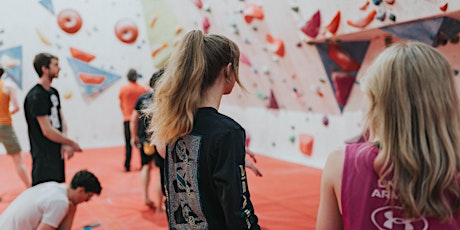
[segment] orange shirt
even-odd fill
[[[10,99],[10,95],[7,94],[3,92],[4,81],[0,80],[0,124],[3,125],[7,125],[11,126],[12,125],[12,121],[11,116],[9,109]]]
[[[129,121],[135,105],[139,97],[143,94],[147,92],[147,89],[139,84],[138,84],[134,82],[129,82],[129,83],[125,85],[121,88],[119,93],[120,107],[122,111],[123,115],[123,121]]]

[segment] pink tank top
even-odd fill
[[[378,149],[371,143],[355,143],[346,146],[341,190],[342,216],[344,229],[358,230],[359,229],[367,230],[376,229],[381,230],[398,229],[402,230],[455,229],[460,229],[460,215],[456,214],[454,219],[442,224],[438,219],[427,217],[422,218],[418,220],[406,220],[402,218],[402,209],[396,205],[392,206],[387,199],[389,195],[384,186],[378,183],[379,178],[374,169],[373,163],[378,153]]]

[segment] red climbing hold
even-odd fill
[[[335,90],[335,94],[338,104],[342,107],[346,105],[348,99],[352,89],[355,81],[355,77],[343,72],[332,72],[331,76],[333,81]]]
[[[313,38],[315,38],[319,33],[320,26],[321,22],[321,17],[319,9],[305,24],[305,25],[301,27],[301,31],[307,35]]]
[[[340,24],[341,18],[341,12],[339,11],[337,11],[334,17],[330,23],[326,26],[326,28],[330,33],[335,34],[337,31]]]
[[[268,44],[268,49],[270,50],[280,57],[284,57],[285,53],[285,49],[284,42],[280,39],[273,38],[270,34],[267,34],[266,36],[266,40]]]
[[[343,49],[337,44],[333,43],[329,44],[328,56],[338,65],[345,71],[355,71],[359,70],[360,66],[360,63],[355,60]]]
[[[95,56],[89,53],[85,52],[82,51],[72,47],[70,47],[70,52],[73,58],[80,60],[87,63],[91,61],[95,58]]]
[[[243,15],[245,20],[248,24],[252,22],[253,19],[257,19],[262,20],[264,19],[264,14],[262,9],[260,6],[253,4],[249,4],[246,9],[243,10]]]

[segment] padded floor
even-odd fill
[[[101,226],[93,229],[119,230],[168,229],[165,213],[158,214],[144,205],[141,196],[140,165],[140,158],[137,151],[133,151],[132,172],[123,172],[124,147],[113,147],[111,148],[86,149],[66,162],[66,173],[68,182],[75,172],[81,169],[87,169],[95,174],[100,180],[103,188],[101,196],[95,196],[90,202],[79,205],[72,229],[81,229],[84,225],[97,223]],[[259,218],[259,222],[263,230],[270,230],[315,229],[316,216],[319,202],[319,197],[321,170],[274,159],[261,155],[257,155],[257,165],[264,177],[257,177],[248,169],[249,187],[256,214]],[[7,155],[0,155],[0,195],[3,199],[0,203],[0,214],[7,206],[24,188],[15,171],[12,160]],[[29,171],[31,167],[30,153],[23,153],[24,158]]]

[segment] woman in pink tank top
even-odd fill
[[[320,206],[318,212],[317,229],[377,229],[381,230],[392,229],[412,230],[423,229],[460,229],[460,179],[460,116],[458,95],[452,69],[446,57],[430,46],[415,41],[391,46],[381,53],[370,67],[362,83],[362,88],[368,98],[365,130],[369,130],[368,142],[348,144],[344,150],[334,152],[329,156],[323,172],[321,188]]]

